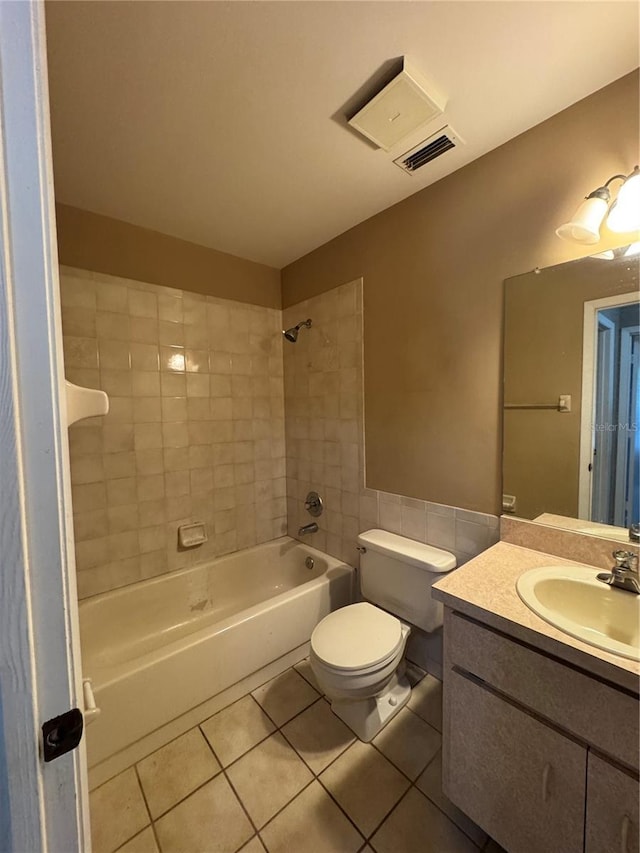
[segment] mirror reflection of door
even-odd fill
[[[639,306],[638,301],[619,305],[619,299],[613,298],[611,307],[602,304],[608,300],[599,300],[595,318],[595,346],[593,350],[593,414],[591,435],[592,445],[592,459],[589,467],[590,491],[590,505],[589,518],[593,521],[627,528],[640,517],[639,489],[640,485],[640,434],[638,429],[640,325]],[[585,335],[589,334],[588,323],[585,322]]]

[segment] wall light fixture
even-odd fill
[[[571,241],[586,244],[597,243],[600,239],[600,227],[608,213],[607,225],[610,230],[619,233],[626,233],[640,229],[640,167],[636,166],[629,175],[615,174],[602,186],[590,193],[579,206],[570,221],[559,227],[555,232],[559,237]],[[613,203],[609,185],[617,179],[623,182]]]

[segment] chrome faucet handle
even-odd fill
[[[616,550],[611,553],[617,563],[614,569],[621,569],[638,573],[639,555],[632,551]]]
[[[635,542],[640,542],[640,523],[636,522],[630,525],[629,530],[629,537],[630,541]]]
[[[314,517],[318,517],[322,514],[324,506],[323,501],[319,494],[315,491],[311,491],[307,494],[304,506],[307,512]]]

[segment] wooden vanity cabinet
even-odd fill
[[[640,853],[638,837],[638,699],[469,618],[446,609],[445,614],[443,789],[446,796],[510,853]]]
[[[448,674],[449,707],[447,796],[502,846],[509,851],[561,851],[565,853],[582,853],[585,806],[587,750],[464,676],[453,671]]]
[[[640,813],[638,782],[632,776],[590,752],[588,760],[585,853],[637,853],[640,849]]]

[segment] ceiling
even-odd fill
[[[46,6],[56,196],[59,201],[280,268],[386,207],[398,202],[634,69],[638,64],[638,5],[634,2],[457,2],[327,2],[239,2],[55,2]],[[392,160],[443,125],[436,119],[386,154],[345,125],[345,113],[360,107],[404,54],[448,97],[445,118],[467,143],[409,177]]]

